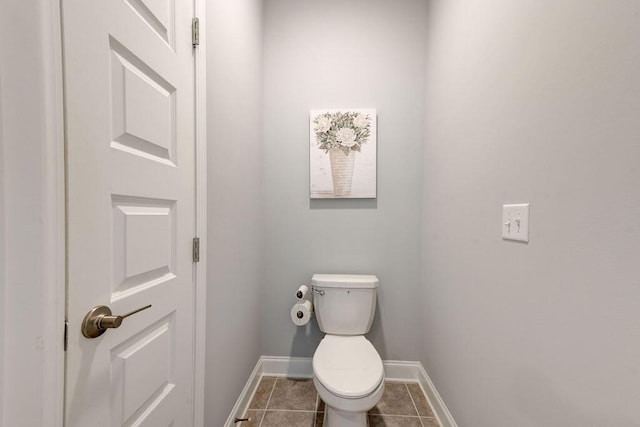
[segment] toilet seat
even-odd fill
[[[384,378],[384,370],[381,358],[371,343],[363,336],[343,336],[327,334],[320,343],[313,357],[313,367],[314,375],[317,379],[328,391],[337,396],[348,399],[358,399],[371,394],[380,386]]]

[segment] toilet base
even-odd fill
[[[327,405],[325,408],[325,413],[323,421],[323,427],[365,427],[368,425],[367,420],[367,412],[349,412],[338,410]]]

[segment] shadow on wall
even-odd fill
[[[376,304],[375,315],[373,323],[371,329],[367,335],[368,340],[373,344],[378,353],[384,361],[387,354],[382,321],[382,316],[380,304],[380,296],[378,293],[378,300]],[[380,287],[377,291],[380,292]]]
[[[377,209],[377,199],[310,199],[310,209]]]
[[[634,420],[626,418],[613,419],[611,413],[601,414],[590,412],[584,407],[578,408],[573,405],[571,401],[559,393],[551,380],[538,371],[531,369],[522,369],[514,374],[514,381],[511,394],[514,398],[512,405],[529,419],[533,421],[534,425],[559,426],[567,426],[567,420],[572,420],[570,425],[575,426],[633,426],[637,425]],[[533,402],[531,396],[537,396]],[[527,397],[521,400],[519,396]]]
[[[313,316],[310,322],[303,326],[296,327],[296,331],[291,344],[290,357],[312,357],[318,345],[324,334],[318,329],[317,322]]]

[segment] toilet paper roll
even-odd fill
[[[291,318],[294,324],[298,326],[306,325],[310,320],[313,314],[313,306],[311,302],[307,300],[303,302],[295,304],[291,310]]]
[[[298,300],[302,300],[306,298],[306,297],[309,293],[309,287],[306,285],[302,285],[297,289],[296,293],[296,297]]]

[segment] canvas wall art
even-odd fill
[[[310,110],[310,199],[326,198],[376,198],[377,184],[377,139],[377,118],[375,109],[343,109],[339,110]]]

